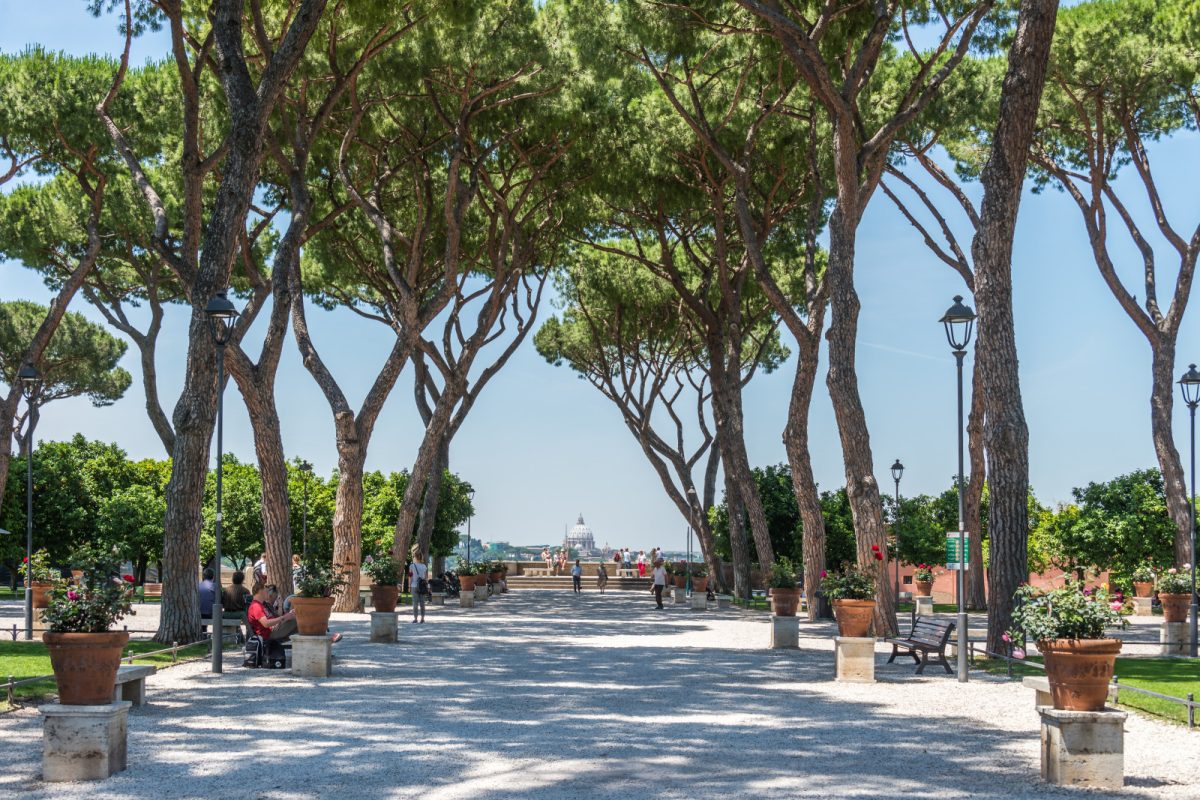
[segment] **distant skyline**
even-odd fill
[[[1092,260],[1078,211],[1067,197],[1053,190],[1024,194],[1014,251],[1016,329],[1025,409],[1030,431],[1030,479],[1039,498],[1046,503],[1069,501],[1072,488],[1157,464],[1149,435],[1150,349],[1106,288]],[[601,545],[685,549],[687,523],[670,502],[615,408],[565,367],[551,367],[527,340],[483,393],[452,445],[451,468],[476,488],[472,535],[483,542],[542,543],[558,541],[581,512]],[[889,467],[899,457],[905,465],[901,494],[938,493],[949,487],[956,464],[954,364],[938,320],[956,294],[968,295],[960,278],[935,259],[882,193],[877,191],[860,228],[856,279],[862,304],[857,369],[881,493],[893,493]],[[122,364],[135,378],[125,398],[109,408],[94,408],[85,400],[59,401],[44,408],[36,438],[65,439],[75,433],[119,444],[134,458],[166,456],[146,417],[136,353],[132,345]],[[36,42],[53,51],[117,53],[122,42],[113,16],[93,20],[78,1],[50,0],[31,6],[0,0],[7,25],[0,29],[0,51],[15,53]],[[280,364],[278,401],[286,455],[310,459],[318,473],[328,476],[336,464],[331,413],[291,343]],[[310,322],[318,347],[356,405],[388,350],[389,333],[348,311],[323,312],[309,306]],[[745,395],[747,448],[753,465],[786,463],[781,441],[794,366],[791,358],[777,372],[754,378]],[[1167,213],[1189,231],[1200,217],[1198,136],[1190,132],[1156,144],[1151,151]],[[406,372],[388,401],[371,444],[367,468],[389,471],[410,468],[423,429],[412,403],[412,372]],[[809,425],[814,469],[822,490],[843,486],[844,474],[836,425],[824,381],[828,354],[824,351]],[[159,347],[160,392],[168,415],[182,384],[187,315],[181,307],[167,312]],[[255,460],[246,409],[232,383],[226,394],[225,446],[242,460]],[[50,295],[34,273],[9,261],[0,265],[0,298],[46,301]],[[1180,331],[1176,376],[1200,358],[1200,325],[1190,310]],[[1117,230],[1119,268],[1139,297],[1141,261]],[[165,34],[159,31],[135,42],[134,64],[165,53]],[[1176,443],[1187,464],[1187,409],[1176,401]],[[1165,301],[1175,278],[1169,264],[1159,264],[1160,299]],[[102,317],[78,296],[70,308],[103,323]],[[1148,220],[1147,204],[1139,197],[1134,212]],[[259,340],[265,311],[247,341]]]

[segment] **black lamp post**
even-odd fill
[[[1189,505],[1191,541],[1190,546],[1191,577],[1190,624],[1190,635],[1189,654],[1191,658],[1197,658],[1198,652],[1197,631],[1198,633],[1197,616],[1198,612],[1196,574],[1196,530],[1195,511],[1196,491],[1195,487],[1196,473],[1195,422],[1197,405],[1200,404],[1200,373],[1195,364],[1190,364],[1188,372],[1183,375],[1179,382],[1185,404],[1189,407],[1190,421],[1190,438],[1191,496]]]
[[[957,623],[957,665],[959,682],[968,682],[967,648],[968,644],[968,619],[965,606],[965,571],[967,555],[964,526],[965,513],[963,487],[964,483],[964,450],[963,365],[967,347],[970,341],[976,316],[972,309],[962,303],[962,296],[955,296],[953,304],[941,319],[957,365],[957,406],[958,470],[957,474],[958,516]]]
[[[221,586],[222,541],[223,459],[223,413],[224,359],[225,347],[230,340],[238,312],[224,291],[218,291],[206,306],[205,311],[216,348],[218,405],[216,434],[217,440],[216,503],[215,526],[215,594],[212,611],[212,673],[219,673],[223,671],[222,655],[223,651],[223,616]]]
[[[891,472],[895,485],[895,509],[893,523],[893,534],[895,541],[895,581],[896,603],[898,608],[900,600],[900,568],[899,545],[899,532],[896,526],[899,519],[900,500],[899,485],[904,469],[901,460],[897,459],[891,467]]]
[[[303,516],[302,539],[302,550],[305,563],[308,561],[308,542],[307,538],[308,516],[308,500],[307,487],[309,477],[313,470],[311,463],[303,460],[298,467],[303,477]]]
[[[473,501],[475,495],[475,491],[473,488],[469,490],[469,498],[472,504],[472,507],[468,519],[467,550],[467,565],[469,566],[471,562],[471,524],[474,512]]]
[[[19,369],[16,377],[27,404],[28,427],[26,433],[27,498],[26,507],[26,526],[27,542],[25,586],[25,640],[31,640],[33,627],[32,586],[32,476],[33,436],[36,419],[33,402],[41,387],[41,376],[37,369],[27,362]]]
[[[686,592],[690,595],[692,589],[691,570],[692,544],[692,538],[695,527],[695,509],[698,504],[697,493],[694,486],[688,488],[687,493],[689,508],[689,516],[688,545]]]

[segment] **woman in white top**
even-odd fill
[[[639,577],[645,577],[646,573],[646,569],[647,561],[645,551],[639,551],[637,558],[637,562]]]
[[[413,623],[418,623],[418,608],[421,623],[425,622],[426,591],[428,587],[428,568],[423,562],[421,555],[416,553],[409,568],[409,579],[413,608]]]
[[[667,574],[664,568],[662,559],[659,559],[654,562],[654,569],[652,573],[652,588],[658,609],[664,609],[662,597],[667,581]]]

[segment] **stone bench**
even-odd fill
[[[446,596],[445,592],[432,592],[430,596],[430,604],[438,606],[444,606]]]
[[[146,692],[145,679],[156,672],[156,667],[152,665],[121,665],[118,670],[114,691],[114,702],[124,701],[130,701],[135,708],[146,704]]]
[[[731,607],[732,597],[731,595],[716,594],[717,609],[728,609]]]
[[[525,568],[522,570],[522,574],[532,576],[551,576],[551,570],[543,567],[544,568]]]
[[[235,616],[227,615],[223,615],[221,626],[222,630],[222,637],[231,631],[234,635],[236,640],[241,641],[242,626],[245,622],[245,618],[241,615]],[[206,629],[212,626],[213,622],[211,617],[201,617],[201,623],[202,629]]]

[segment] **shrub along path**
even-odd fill
[[[656,612],[648,595],[528,591],[485,603],[472,610],[431,608],[426,625],[411,625],[401,616],[402,645],[371,645],[366,617],[335,614],[334,629],[344,631],[331,679],[310,680],[234,666],[214,677],[202,661],[162,671],[148,682],[151,705],[130,715],[129,770],[99,785],[46,785],[40,782],[40,717],[31,709],[0,716],[0,750],[5,756],[0,795],[36,798],[161,796],[185,797],[332,798],[352,794],[383,798],[565,800],[573,798],[994,798],[1076,796],[1038,783],[1038,724],[1031,692],[1012,682],[977,671],[965,687],[946,675],[915,676],[911,664],[885,665],[887,648],[877,649],[877,685],[832,683],[832,644],[828,624],[803,626],[802,651],[769,651],[766,615],[739,611],[695,613],[682,606]],[[1112,797],[1195,798],[1200,781],[1199,733],[1131,714],[1126,733],[1126,789]]]

